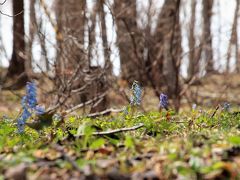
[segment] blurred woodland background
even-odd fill
[[[218,0],[124,0],[53,0],[49,1],[39,0],[2,0],[0,6],[0,39],[1,91],[0,104],[6,108],[9,92],[18,95],[25,86],[27,81],[35,80],[40,90],[40,101],[48,106],[54,106],[58,108],[69,108],[78,105],[86,111],[91,113],[103,111],[111,107],[120,107],[129,100],[128,90],[136,79],[144,89],[144,98],[143,111],[158,107],[158,99],[161,92],[166,93],[170,98],[172,108],[178,110],[183,107],[190,107],[194,104],[208,106],[214,106],[225,101],[239,104],[240,71],[239,30],[239,0],[229,0],[233,7],[225,11],[225,5]],[[12,37],[12,50],[10,58],[8,54],[9,48],[2,40],[7,36]],[[12,31],[3,31],[4,27],[3,19],[7,19],[13,23]],[[231,19],[226,31],[225,24],[221,23],[223,19]],[[10,104],[8,108],[13,108]]]

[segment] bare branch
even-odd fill
[[[214,111],[210,117],[211,118],[213,118],[220,107],[220,105],[217,105]]]
[[[72,108],[69,109],[65,111],[66,113],[67,114],[68,114],[86,105],[88,105],[96,101],[97,100],[102,99],[105,95],[106,97],[107,92],[104,93],[86,102],[82,103],[81,103],[77,105]]]
[[[95,117],[102,116],[106,115],[110,113],[116,113],[121,112],[124,110],[122,109],[117,109],[109,108],[111,109],[107,109],[103,111],[99,112],[93,113],[86,115],[86,117]],[[77,118],[79,118],[78,116]]]
[[[4,5],[5,4],[7,0],[4,0],[4,1],[0,3],[0,5]]]
[[[15,17],[23,13],[23,10],[18,13],[13,15],[11,15],[7,14],[2,12],[1,10],[0,13],[1,14],[5,16],[10,17],[10,18]]]
[[[100,132],[95,132],[91,135],[106,135],[113,134],[121,132],[133,131],[143,127],[144,125],[145,124],[141,123],[138,125],[126,128],[123,128],[112,130]],[[81,137],[85,135],[83,134],[78,135],[74,136],[77,138],[77,137]]]

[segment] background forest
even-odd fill
[[[2,29],[0,38],[1,44],[1,62],[3,66],[10,65],[2,71],[2,89],[18,89],[23,87],[28,80],[35,79],[47,81],[48,90],[44,90],[45,95],[57,95],[58,103],[61,99],[71,99],[74,95],[75,103],[81,103],[101,94],[114,88],[121,91],[130,86],[135,79],[143,86],[151,89],[147,92],[153,91],[154,96],[159,97],[161,91],[166,93],[172,101],[172,105],[177,111],[180,107],[181,101],[191,107],[191,103],[202,104],[202,97],[213,99],[222,98],[229,99],[229,95],[226,78],[221,78],[228,74],[237,74],[239,70],[238,33],[238,27],[239,5],[238,1],[225,2],[211,1],[160,1],[152,0],[146,1],[76,1],[70,2],[46,1],[20,1],[14,2],[2,1],[1,8]],[[99,104],[95,111],[99,108],[102,110],[108,108],[111,97],[103,97],[105,102]],[[200,89],[207,83],[207,88],[217,82],[221,85],[217,87],[220,92],[212,92],[208,89]],[[6,26],[8,21],[13,21],[12,43],[8,43],[12,36],[3,30],[8,30]],[[46,99],[56,104],[52,99],[57,100],[55,96]],[[10,55],[8,47],[12,44],[12,55]],[[68,98],[61,97],[67,92]],[[216,74],[224,74],[224,76],[213,76]],[[72,85],[66,85],[70,79]],[[226,21],[230,16],[232,20]],[[66,104],[71,105],[71,100]],[[6,43],[6,33],[8,38]],[[217,102],[208,102],[212,104]]]
[[[239,93],[240,81],[239,18],[240,0],[234,0],[74,0],[1,0],[0,5],[0,116],[0,162],[0,178],[16,179],[20,176],[24,179],[48,179],[44,174],[55,174],[50,179],[88,178],[129,179],[182,179],[211,179],[240,178],[240,150],[239,113],[240,97]],[[37,139],[35,148],[31,143]],[[220,150],[220,155],[214,151]],[[60,168],[60,172],[53,168]]]

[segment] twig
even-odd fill
[[[4,1],[0,3],[0,5],[4,5],[5,4],[7,0],[4,0]]]
[[[112,130],[100,132],[95,132],[91,135],[106,135],[122,132],[124,132],[136,130],[144,126],[144,125],[145,124],[141,123],[138,125],[127,128],[123,128]],[[81,137],[85,135],[83,134],[78,134],[80,135],[75,135],[75,137]]]
[[[106,92],[102,94],[101,95],[94,98],[86,102],[82,103],[81,103],[77,105],[72,108],[69,109],[64,112],[67,114],[68,114],[86,105],[88,105],[94,102],[99,99],[104,98],[102,97],[106,96],[107,92]]]
[[[218,110],[220,106],[221,105],[217,105],[217,106],[214,111],[212,115],[211,114],[210,118],[213,118]]]
[[[24,10],[20,11],[19,13],[12,15],[7,14],[2,12],[1,10],[0,13],[1,14],[5,16],[10,17],[11,17],[11,18],[19,15],[24,12],[22,11]]]
[[[116,113],[121,112],[124,110],[122,109],[117,109],[109,108],[111,109],[107,109],[103,111],[99,112],[93,113],[86,115],[86,117],[94,117],[101,116],[114,112]]]

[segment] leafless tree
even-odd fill
[[[189,34],[188,38],[189,44],[189,57],[188,74],[188,78],[190,79],[199,71],[199,67],[198,62],[196,59],[195,54],[195,47],[196,43],[195,36],[195,31],[196,13],[196,4],[197,4],[196,0],[191,0],[191,15],[189,27]]]
[[[144,65],[143,58],[143,41],[141,33],[137,25],[137,9],[135,0],[130,1],[128,0],[114,0],[113,10],[116,23],[117,30],[117,43],[119,50],[120,61],[121,67],[121,77],[131,83],[133,80],[137,80],[141,81],[143,76],[143,63]]]
[[[227,57],[226,70],[229,74],[230,68],[230,62],[232,46],[234,45],[235,47],[235,51],[236,67],[236,72],[240,72],[240,65],[238,55],[239,48],[238,47],[238,33],[237,29],[238,25],[238,21],[239,5],[240,5],[239,0],[236,0],[236,7],[234,15],[234,20],[233,20],[231,36],[229,42],[228,50],[227,53]]]
[[[7,80],[9,78],[19,78],[19,76],[23,77],[18,85],[20,87],[24,86],[27,80],[27,76],[25,73],[25,58],[24,60],[25,52],[25,43],[24,38],[25,34],[24,27],[24,9],[23,11],[24,5],[24,1],[22,0],[17,0],[19,1],[14,1],[12,2],[13,12],[13,38],[13,48],[12,55],[8,69],[8,71],[6,76]]]
[[[213,62],[213,55],[212,42],[211,25],[212,12],[213,4],[213,0],[203,0],[202,3],[203,7],[202,11],[203,21],[203,56],[206,63],[206,73],[210,73],[214,71]]]

